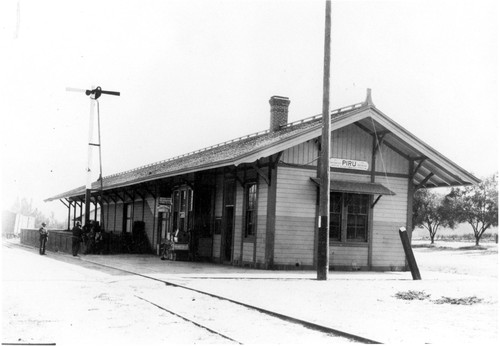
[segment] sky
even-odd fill
[[[95,86],[122,93],[120,97],[104,95],[99,99],[100,111],[103,176],[109,175],[165,159],[269,128],[269,98],[274,95],[290,97],[289,122],[322,113],[325,1],[233,0],[198,0],[176,1],[135,0],[109,1],[3,0],[0,5],[1,83],[1,209],[8,209],[17,198],[26,198],[47,215],[53,211],[63,222],[68,210],[58,201],[44,203],[47,198],[85,184],[86,175],[90,101],[85,94],[65,91],[67,87],[86,89]],[[499,9],[496,0],[457,1],[365,1],[332,1],[331,109],[364,101],[367,88],[371,88],[373,103],[385,114],[441,153],[478,177],[491,175],[498,170],[498,35]],[[93,155],[94,181],[98,171],[98,158],[96,150]]]

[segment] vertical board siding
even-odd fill
[[[256,244],[256,263],[265,263],[265,250],[267,227],[267,218],[268,196],[268,190],[269,188],[266,182],[260,177],[258,182],[257,203],[257,222],[256,237],[257,235]]]
[[[407,198],[408,180],[401,178],[395,178],[377,177],[376,182],[383,184],[397,195],[392,196],[383,196],[374,207],[373,212],[373,259],[372,266],[377,267],[397,266],[400,267],[405,265],[405,257],[401,242],[399,235],[399,227],[406,226],[407,212]]]
[[[311,165],[315,165],[318,157],[318,147],[314,140],[311,140],[295,146],[284,151],[281,160],[286,163],[293,164]]]
[[[376,162],[375,166],[377,172],[408,174],[408,160],[395,152],[391,149],[384,145],[382,145],[376,157]]]
[[[279,166],[278,171],[275,242],[274,257],[274,263],[280,265],[294,265],[298,263],[302,265],[312,265],[313,261],[314,237],[314,228],[315,222],[317,190],[316,186],[311,182],[309,178],[314,176],[316,172],[312,170],[292,168]]]
[[[331,157],[364,161],[368,162],[371,167],[371,162],[373,141],[372,136],[353,124],[343,128],[333,131],[331,141],[332,145],[331,150]]]

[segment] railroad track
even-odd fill
[[[78,263],[87,263],[98,267],[105,268],[165,284],[167,291],[163,291],[142,289],[140,293],[133,295],[138,299],[207,331],[217,335],[229,343],[243,344],[252,343],[273,343],[271,338],[280,338],[274,343],[286,343],[280,336],[285,335],[290,338],[290,343],[298,344],[303,343],[298,338],[308,342],[315,340],[319,343],[333,342],[337,341],[370,344],[376,344],[380,342],[342,331],[265,309],[170,281],[101,263],[86,258]],[[4,243],[7,247],[19,247],[15,244]],[[63,256],[68,258],[73,261],[71,256]]]

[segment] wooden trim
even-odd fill
[[[426,176],[426,178],[421,181],[415,189],[417,190],[424,186],[425,186],[425,185],[429,179],[431,179],[433,175],[435,174],[431,172],[430,174]]]
[[[331,168],[331,172],[336,173],[354,174],[359,175],[371,176],[371,171],[363,171],[346,169],[338,168]],[[401,178],[408,178],[408,174],[402,173],[393,173],[387,172],[375,171],[373,175],[377,176]],[[283,167],[295,168],[311,170],[317,170],[317,166],[305,165],[295,164],[283,163],[279,163],[278,166]]]
[[[155,187],[155,194],[151,193],[154,199],[154,208],[152,212],[153,220],[153,237],[152,241],[155,253],[156,253],[156,249],[157,247],[156,245],[160,244],[161,240],[161,236],[157,235],[156,243],[154,242],[155,234],[160,231],[156,229],[157,225],[156,226],[157,214],[156,210],[157,208],[157,204],[158,188],[159,184],[160,183],[156,182]]]
[[[258,219],[259,193],[259,189],[260,183],[259,185],[259,180],[257,177],[256,184],[256,191],[255,212],[254,216],[255,230],[254,234],[253,251],[253,259],[254,267],[256,264],[256,250],[257,244],[258,230],[259,232],[258,225]]]
[[[251,165],[257,173],[266,183],[268,186],[270,183],[270,181],[268,177],[256,163],[252,163]]]
[[[409,175],[410,173],[410,179],[413,179],[417,173],[419,169],[422,165],[426,159],[427,158],[422,158],[418,160],[420,161],[419,162],[417,166],[418,167],[413,168],[414,164],[414,161],[417,159],[413,160],[410,160],[411,165],[410,166]]]
[[[277,182],[279,165],[275,163],[274,167],[270,166],[269,169],[273,171],[271,171],[271,176],[270,185],[268,185],[267,215],[266,225],[265,248],[265,256],[264,258],[265,268],[270,269],[274,267],[275,234],[276,226],[276,219],[277,197]],[[276,163],[279,161],[277,159]]]
[[[373,203],[371,203],[370,209],[373,209],[374,207],[382,196],[383,195],[379,195]]]

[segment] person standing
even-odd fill
[[[40,244],[39,251],[40,255],[45,255],[46,244],[48,237],[49,232],[48,231],[46,227],[46,223],[44,222],[42,222],[42,226],[39,230],[40,238],[39,237]]]
[[[82,230],[80,221],[77,221],[75,227],[73,227],[72,232],[72,252],[73,256],[77,256],[80,247],[80,243],[82,240]]]

